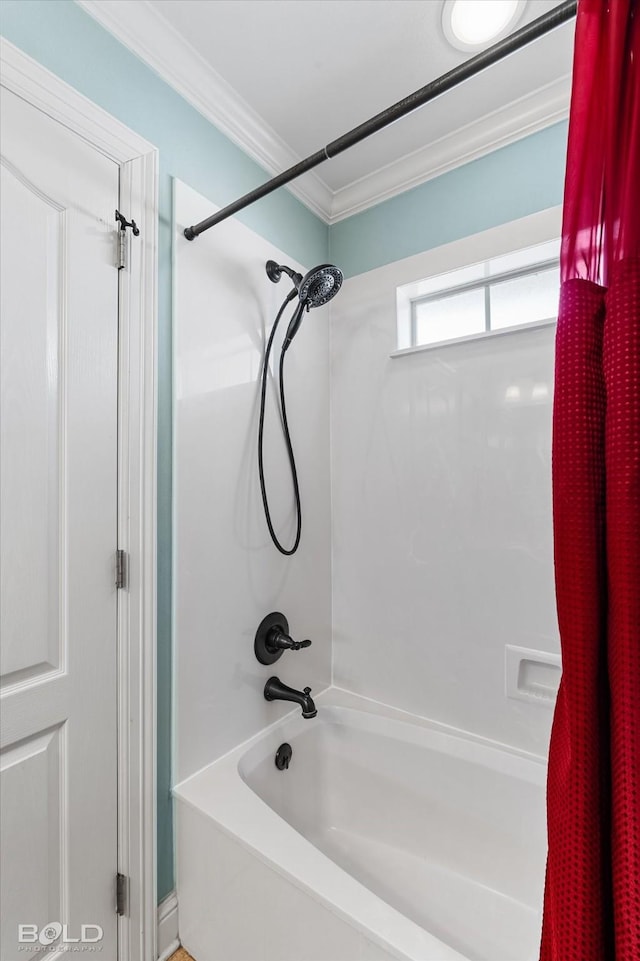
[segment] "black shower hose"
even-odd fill
[[[285,548],[278,539],[272,523],[265,483],[263,457],[263,443],[266,397],[270,353],[278,326],[286,307],[297,294],[297,290],[293,289],[289,294],[278,311],[266,348],[262,371],[258,442],[258,461],[260,485],[266,521],[272,541],[280,553],[289,556],[296,552],[300,542],[302,521],[300,494],[296,466],[287,419],[284,386],[284,366],[285,350],[281,351],[279,367],[279,389],[281,413],[284,437],[291,469],[297,516],[297,530],[293,546],[289,549]]]

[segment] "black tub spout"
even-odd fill
[[[314,702],[310,695],[311,693],[311,688],[307,687],[301,692],[290,687],[285,684],[276,676],[271,676],[265,684],[264,693],[265,699],[269,701],[280,700],[293,702],[299,704],[302,710],[302,717],[309,719],[315,717],[317,712]]]

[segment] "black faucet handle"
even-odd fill
[[[269,665],[275,663],[286,650],[297,651],[310,646],[312,642],[308,639],[297,641],[290,636],[287,618],[280,612],[273,612],[262,619],[255,636],[254,645],[254,652],[258,661],[262,664]]]
[[[280,630],[274,629],[269,640],[272,647],[276,649],[285,650],[289,650],[296,651],[311,646],[311,640],[295,641],[291,636]]]
[[[303,693],[308,696],[309,695],[310,695],[312,690],[310,687],[306,687],[303,689]]]

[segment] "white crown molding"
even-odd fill
[[[328,225],[338,222],[567,117],[569,109],[570,79],[569,75],[501,108],[333,192],[315,172],[308,173],[286,187]],[[270,174],[280,173],[301,159],[262,119],[147,0],[75,0],[79,5],[152,69],[187,101]]]
[[[81,7],[145,63],[223,133],[269,173],[274,175],[297,163],[301,159],[170,24],[145,0],[133,3],[128,0],[75,0]],[[326,223],[331,213],[332,192],[317,175],[309,172],[287,188]]]
[[[567,75],[527,96],[513,102],[462,127],[448,135],[373,172],[334,193],[330,224],[338,222],[392,197],[566,118],[569,112],[571,77]]]

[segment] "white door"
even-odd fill
[[[2,89],[0,151],[2,156],[0,401],[1,705],[0,781],[2,961],[96,953],[105,961],[117,961],[115,878],[117,866],[116,592],[114,578],[117,514],[117,423],[118,277],[114,256],[114,213],[118,200],[118,167],[73,133],[6,89]]]

